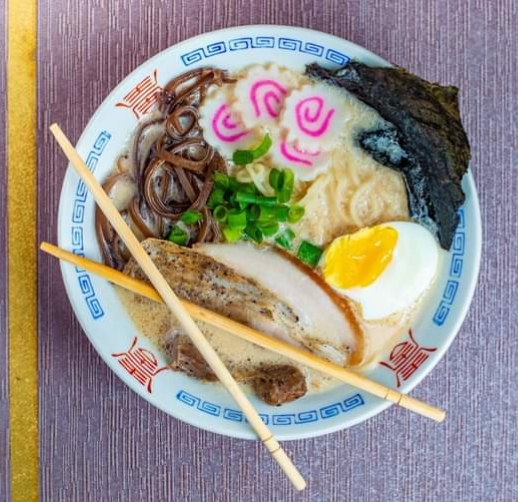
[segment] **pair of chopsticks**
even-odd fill
[[[223,316],[187,301],[178,298],[125,222],[101,186],[57,124],[53,124],[50,129],[68,159],[92,194],[96,202],[152,284],[151,286],[103,265],[60,249],[48,243],[41,243],[42,250],[60,259],[77,265],[108,280],[113,283],[155,301],[161,301],[167,305],[218,378],[232,396],[243,412],[251,426],[297,490],[303,490],[307,484],[268,428],[262,421],[255,409],[193,320],[195,318],[222,329],[243,339],[280,354],[341,380],[355,387],[439,422],[446,416],[444,411],[396,391],[351,371],[318,358],[312,354],[291,346]]]
[[[188,335],[220,381],[228,391],[241,409],[249,423],[293,485],[298,490],[303,490],[307,484],[304,479],[271,432],[261,419],[259,415],[249,400],[205,337],[187,310],[176,295],[126,223],[100,184],[95,178],[71,143],[57,124],[52,124],[50,129],[56,140],[98,205],[156,290],[159,296],[175,316],[180,325]]]

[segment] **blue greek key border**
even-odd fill
[[[452,256],[450,264],[449,277],[444,290],[442,298],[436,311],[433,318],[433,322],[438,326],[442,326],[446,320],[449,314],[457,293],[459,286],[460,278],[462,274],[466,240],[465,229],[465,213],[463,207],[459,211],[459,224],[453,240],[451,252]]]
[[[333,49],[314,43],[292,38],[268,36],[256,36],[252,37],[242,37],[224,41],[215,42],[188,52],[180,56],[181,60],[185,66],[189,66],[193,64],[216,55],[228,52],[255,49],[271,49],[275,48],[313,55],[324,59],[334,64],[341,66],[345,65],[350,59],[347,55]]]
[[[289,414],[259,414],[265,424],[278,425],[294,425],[315,422],[322,419],[326,419],[334,417],[342,413],[346,413],[365,404],[364,400],[360,394],[356,394],[338,402],[334,403],[318,409]],[[204,400],[199,397],[180,389],[175,398],[185,405],[196,409],[203,413],[235,422],[245,422],[246,419],[241,411],[229,408],[223,408],[220,406]]]
[[[85,214],[85,205],[88,194],[87,188],[81,179],[76,188],[71,219],[72,224],[71,229],[71,233],[72,251],[79,256],[84,256],[83,226]],[[104,316],[104,311],[97,297],[91,281],[90,275],[83,270],[76,266],[75,269],[77,276],[79,286],[94,321]],[[112,136],[108,131],[102,131],[98,136],[86,158],[86,163],[91,172],[94,172],[101,156],[105,148]]]

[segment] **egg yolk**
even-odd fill
[[[340,237],[334,240],[327,249],[324,257],[323,274],[325,279],[331,286],[341,289],[346,289],[356,287],[366,287],[373,283],[384,271],[391,261],[398,238],[397,230],[388,226],[379,226],[360,230],[353,234]]]

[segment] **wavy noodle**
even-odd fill
[[[404,182],[400,174],[380,165],[347,145],[340,149],[340,156],[334,155],[331,169],[317,178],[307,190],[300,203],[306,208],[305,217],[296,225],[295,230],[298,239],[308,240],[320,246],[325,246],[338,236],[354,232],[362,228],[390,221],[407,220],[409,216]]]
[[[249,176],[251,180],[255,185],[260,192],[266,195],[273,195],[274,192],[271,187],[269,183],[269,178],[270,168],[264,164],[260,162],[252,163],[244,167]]]
[[[187,209],[201,210],[203,216],[200,222],[189,227],[192,242],[219,240],[219,231],[206,204],[212,188],[212,173],[216,170],[226,171],[226,163],[213,148],[204,141],[202,130],[198,122],[198,108],[209,87],[231,81],[222,70],[211,68],[202,68],[185,73],[174,79],[166,85],[160,97],[158,108],[145,123],[140,124],[134,135],[129,154],[117,158],[115,173],[104,182],[104,189],[115,197],[123,179],[131,178],[135,193],[126,206],[119,208],[129,224],[140,238],[152,237],[166,238],[172,226]],[[111,266],[119,269],[123,268],[128,258],[127,251],[103,214],[97,208],[95,219],[96,234],[105,262]]]
[[[359,228],[370,225],[374,222],[378,221],[382,216],[385,208],[384,199],[376,189],[378,182],[378,176],[374,175],[370,179],[359,185],[350,199],[349,210],[352,222]]]

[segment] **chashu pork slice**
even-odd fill
[[[152,259],[169,284],[178,296],[270,335],[282,339],[302,348],[303,344],[296,340],[303,340],[306,335],[305,330],[296,313],[287,303],[280,299],[276,295],[253,280],[243,276],[228,266],[208,256],[189,248],[178,246],[168,241],[150,238],[142,241],[143,247]],[[123,272],[133,277],[149,282],[134,259],[130,258]]]
[[[297,329],[282,332],[282,338],[295,345],[303,347],[322,357],[342,366],[360,365],[364,358],[364,329],[349,301],[334,292],[317,273],[287,253],[277,248],[255,246],[249,243],[213,244],[204,243],[196,246],[196,250],[228,266],[241,276],[259,283],[279,300],[288,305],[297,318]]]
[[[364,333],[347,300],[335,294],[315,272],[288,255],[269,248],[257,248],[247,244],[202,244],[193,249],[177,246],[171,242],[155,239],[146,239],[142,245],[178,296],[226,316],[293,345],[310,351],[337,364],[345,366],[358,364],[363,360],[364,344]],[[137,263],[132,258],[125,267],[125,274],[147,281]]]

